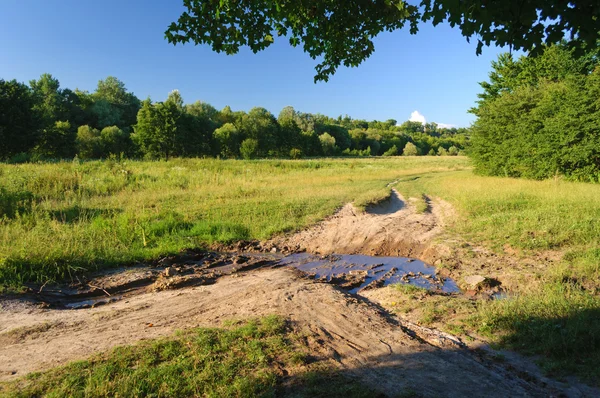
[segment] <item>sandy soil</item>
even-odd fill
[[[41,310],[20,304],[0,314],[0,325],[10,324],[13,331],[0,335],[0,377],[4,380],[54,366],[120,345],[167,335],[180,328],[215,325],[226,319],[242,319],[269,314],[279,314],[292,320],[296,329],[306,332],[307,342],[315,355],[334,359],[338,366],[384,393],[392,395],[409,388],[428,396],[551,396],[557,392],[531,380],[526,380],[494,364],[484,363],[477,357],[448,340],[436,338],[442,349],[420,339],[415,332],[403,326],[376,306],[362,298],[349,295],[328,284],[316,283],[287,268],[259,270],[222,278],[214,285],[143,294],[102,307],[78,310]]]
[[[434,238],[441,234],[447,222],[451,222],[455,215],[452,206],[443,200],[430,200],[428,210],[421,214],[416,213],[414,206],[406,202],[394,188],[389,199],[362,212],[357,211],[352,204],[348,204],[331,217],[306,230],[293,235],[274,239],[266,244],[266,246],[286,247],[293,251],[304,250],[319,254],[362,254],[384,256],[423,257],[431,257],[428,251]]]
[[[314,356],[332,361],[342,372],[346,372],[385,394],[393,396],[409,388],[425,396],[591,396],[599,392],[582,386],[571,387],[545,379],[534,371],[515,362],[504,364],[493,362],[484,354],[465,349],[463,344],[453,336],[398,320],[377,304],[361,296],[348,294],[335,286],[311,280],[290,267],[276,268],[266,266],[255,270],[251,267],[231,275],[219,276],[213,284],[199,286],[173,285],[171,290],[147,289],[118,301],[95,308],[77,309],[44,309],[22,299],[0,299],[0,380],[8,380],[107,350],[116,346],[169,335],[178,329],[202,326],[219,326],[223,320],[250,318],[270,314],[279,314],[291,320],[295,330],[306,336],[306,343]],[[266,242],[262,248],[286,247],[290,250],[306,250],[316,253],[353,253],[426,257],[434,239],[442,233],[445,221],[453,217],[452,207],[441,201],[431,201],[429,210],[419,215],[394,191],[391,199],[361,214],[348,205],[335,215],[314,227],[295,235]]]

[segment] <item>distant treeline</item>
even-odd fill
[[[478,171],[483,174],[542,179],[563,175],[572,180],[595,182],[600,182],[600,63],[598,53],[577,54],[568,48],[566,43],[546,48],[539,57],[521,57],[516,60],[509,54],[503,54],[493,63],[489,82],[481,83],[483,90],[476,108],[471,111],[478,117],[472,129],[472,143],[470,154]]]
[[[201,101],[186,105],[178,91],[172,91],[165,102],[141,101],[125,87],[124,83],[113,77],[101,80],[93,93],[78,90],[62,89],[58,80],[47,73],[27,85],[14,81],[0,80],[0,159],[15,162],[69,158],[96,159],[118,156],[154,159],[176,157],[208,157],[237,158],[343,156],[456,155],[467,147],[468,141],[468,129],[441,128],[434,123],[424,124],[408,121],[398,126],[396,120],[366,122],[346,117],[331,118],[323,115],[297,112],[291,107],[284,108],[277,117],[259,106],[247,112],[231,110],[228,106],[219,111],[209,104]]]

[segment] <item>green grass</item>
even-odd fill
[[[556,252],[565,254],[557,266],[529,270],[536,274],[530,283],[524,281],[508,299],[494,301],[482,304],[470,321],[471,327],[488,336],[488,340],[526,353],[540,355],[540,362],[551,374],[560,375],[574,372],[596,383],[600,382],[600,226],[600,185],[570,182],[557,179],[542,181],[477,176],[468,171],[437,174],[425,173],[398,183],[397,188],[402,192],[409,192],[411,196],[422,194],[438,196],[451,202],[458,211],[457,222],[448,232],[451,236],[490,248],[501,254],[508,248],[526,257],[534,255],[543,266],[544,252]]]
[[[470,320],[478,326],[479,331],[502,346],[529,354],[541,356],[540,364],[551,375],[559,376],[576,373],[593,382],[600,382],[600,297],[589,294],[578,285],[573,283],[549,282],[539,289],[519,295],[514,298],[481,304],[479,312]]]
[[[161,255],[175,253],[185,248],[200,247],[217,242],[230,242],[243,239],[266,239],[278,233],[300,229],[323,218],[345,203],[352,201],[362,208],[389,195],[388,183],[416,170],[424,172],[463,169],[469,166],[466,158],[414,158],[368,159],[272,160],[256,161],[177,159],[168,162],[106,161],[45,164],[0,165],[0,287],[15,289],[27,282],[43,283],[49,280],[68,279],[77,273],[152,259]]]
[[[293,331],[288,327],[285,320],[277,316],[268,316],[261,319],[231,325],[225,329],[207,328],[198,328],[180,332],[172,337],[143,342],[136,345],[119,347],[107,353],[96,355],[87,360],[77,362],[41,373],[34,373],[16,381],[0,384],[0,397],[222,397],[270,397],[277,396],[314,397],[373,397],[373,392],[355,381],[337,373],[323,363],[305,364],[306,348],[299,345],[295,340]]]

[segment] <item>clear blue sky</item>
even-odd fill
[[[500,49],[486,47],[482,56],[475,56],[475,43],[468,44],[458,30],[445,26],[423,26],[417,35],[411,35],[405,30],[380,35],[375,42],[375,54],[358,68],[342,68],[326,83],[313,84],[315,62],[299,48],[291,48],[285,39],[277,41],[267,50],[257,54],[244,50],[233,56],[213,53],[208,46],[170,45],[164,38],[164,31],[182,12],[182,0],[113,0],[93,1],[71,0],[1,0],[0,12],[0,79],[26,82],[48,72],[59,79],[62,87],[94,91],[97,81],[111,75],[125,82],[127,88],[142,99],[164,100],[171,90],[178,88],[186,102],[205,101],[220,109],[228,104],[235,110],[248,110],[254,106],[263,106],[277,115],[283,106],[290,105],[299,111],[324,114],[334,117],[347,114],[355,118],[384,120],[394,118],[400,122],[408,120],[413,111],[418,111],[430,121],[468,127],[474,117],[466,112],[472,106],[480,89],[478,82],[487,79],[491,60],[495,59]]]

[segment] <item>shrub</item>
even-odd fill
[[[415,144],[408,142],[405,146],[403,150],[403,155],[406,156],[417,156],[419,155],[419,151]]]
[[[299,159],[302,157],[302,153],[301,149],[296,148],[292,148],[290,151],[290,157],[293,159]]]
[[[394,156],[398,155],[398,149],[395,144],[392,147],[385,152],[384,152],[383,156]]]
[[[240,150],[241,156],[245,159],[250,159],[255,158],[258,152],[259,144],[257,140],[255,139],[246,139],[241,143]]]

